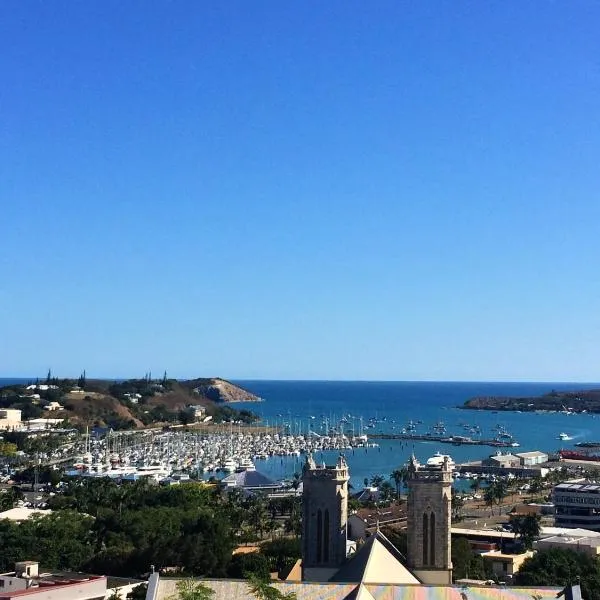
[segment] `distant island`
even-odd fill
[[[201,378],[182,380],[168,378],[166,372],[161,379],[153,379],[149,374],[140,379],[113,381],[87,378],[85,372],[77,379],[62,379],[54,377],[49,372],[47,377],[26,383],[7,385],[0,388],[0,409],[11,409],[10,415],[16,420],[19,411],[24,427],[27,420],[48,420],[48,424],[76,427],[109,427],[113,429],[131,429],[160,425],[242,421],[247,424],[258,421],[259,417],[250,411],[234,409],[228,403],[247,402],[259,402],[261,398],[230,382],[220,378]]]
[[[514,411],[528,412],[541,411],[575,413],[600,413],[600,388],[595,390],[573,391],[557,391],[553,390],[541,396],[525,397],[495,396],[477,396],[466,401],[460,408],[475,410]]]

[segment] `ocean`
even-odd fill
[[[599,388],[600,384],[562,383],[396,382],[298,381],[234,381],[265,400],[259,403],[233,405],[255,411],[270,425],[287,426],[294,432],[311,430],[322,434],[327,424],[335,425],[343,416],[347,419],[345,427],[359,433],[361,416],[365,427],[372,418],[377,420],[375,428],[363,430],[367,435],[374,432],[398,433],[409,421],[423,421],[417,427],[417,432],[426,433],[435,423],[444,422],[448,435],[454,434],[475,436],[464,429],[464,425],[479,426],[483,438],[493,438],[498,426],[505,428],[521,446],[514,451],[554,451],[560,448],[572,448],[577,441],[600,440],[600,415],[578,415],[475,411],[457,408],[472,396],[533,396],[556,390],[578,390]],[[484,446],[454,446],[428,441],[375,440],[380,447],[347,451],[346,457],[350,467],[351,481],[355,488],[361,486],[364,479],[379,473],[386,476],[407,461],[412,451],[422,462],[438,451],[450,454],[456,462],[481,459],[495,452],[495,448]],[[255,463],[258,470],[275,479],[288,479],[301,470],[304,457],[274,457]],[[318,461],[333,462],[336,458],[336,452],[324,452],[315,457]],[[15,382],[25,382],[31,379],[0,379],[0,386]],[[574,439],[564,443],[556,438],[563,431]]]
[[[245,405],[271,424],[279,425],[288,424],[293,431],[310,429],[321,434],[324,420],[334,424],[343,416],[352,415],[344,427],[351,428],[353,423],[357,433],[361,423],[356,417],[362,416],[364,425],[372,418],[377,420],[376,428],[364,430],[368,434],[374,432],[398,433],[409,421],[423,421],[417,427],[417,433],[426,433],[435,423],[444,422],[448,434],[475,436],[464,429],[465,424],[479,427],[483,438],[493,438],[498,426],[505,428],[521,446],[513,451],[555,451],[561,448],[573,448],[576,442],[584,440],[600,440],[600,415],[579,414],[498,412],[465,410],[457,408],[472,396],[535,396],[554,390],[578,390],[599,388],[600,384],[561,383],[394,382],[290,381],[235,381],[240,385],[264,399],[261,403]],[[377,474],[386,476],[407,461],[412,451],[423,462],[437,451],[450,454],[456,462],[482,459],[498,450],[487,446],[455,446],[428,441],[374,440],[380,447],[348,451],[346,457],[350,467],[351,481],[355,488],[362,486],[363,480]],[[301,469],[303,458],[273,457],[265,461],[257,461],[256,468],[275,479],[289,478]],[[315,458],[329,463],[335,460],[336,452],[325,452]],[[574,439],[564,442],[557,439],[560,432],[565,432]]]

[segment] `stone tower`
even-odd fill
[[[349,475],[347,463],[341,454],[335,466],[317,466],[313,458],[309,455],[303,468],[302,519],[302,579],[306,581],[326,581],[335,574],[346,559],[348,488]]]
[[[409,566],[416,576],[425,584],[447,585],[452,583],[451,541],[451,497],[452,473],[447,458],[438,466],[421,466],[413,455],[409,461],[408,496],[407,508],[408,512],[408,557]]]

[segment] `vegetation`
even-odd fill
[[[259,600],[296,600],[297,598],[296,593],[284,593],[272,586],[270,580],[253,575],[249,579],[249,584],[250,592]]]
[[[540,525],[541,519],[540,515],[526,515],[512,516],[511,521],[513,531],[517,534],[525,549],[532,549],[534,541],[539,537],[541,528]]]
[[[539,550],[535,555],[524,562],[516,576],[517,585],[534,586],[565,586],[580,583],[583,597],[587,600],[600,600],[600,562],[598,558],[573,550],[559,549]]]
[[[215,593],[212,589],[205,584],[201,582],[190,579],[184,579],[176,583],[177,593],[169,598],[169,600],[210,600],[214,597]]]
[[[156,424],[188,424],[194,420],[188,406],[201,405],[205,407],[206,413],[215,423],[230,422],[255,423],[259,418],[249,410],[237,410],[223,403],[230,400],[252,400],[257,398],[248,392],[227,382],[213,379],[197,379],[189,381],[180,381],[168,378],[166,372],[161,379],[153,379],[149,373],[144,378],[115,382],[100,380],[89,380],[84,370],[78,379],[57,379],[49,372],[44,382],[36,381],[31,383],[37,387],[31,390],[24,384],[11,385],[0,388],[0,408],[12,408],[21,410],[23,419],[46,417],[65,419],[72,426],[83,428],[87,426],[109,427],[115,430],[128,429]],[[49,402],[58,402],[64,409],[47,413],[44,408]]]
[[[484,580],[490,579],[490,575],[487,571],[482,557],[473,551],[467,539],[463,538],[457,538],[452,540],[451,554],[452,552],[453,576],[456,580],[466,578]]]

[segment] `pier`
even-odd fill
[[[509,448],[520,446],[517,442],[508,440],[490,439],[474,439],[462,436],[453,436],[429,434],[417,434],[401,433],[397,434],[379,433],[369,433],[369,439],[395,439],[411,441],[430,441],[447,444],[456,445],[474,445]]]

